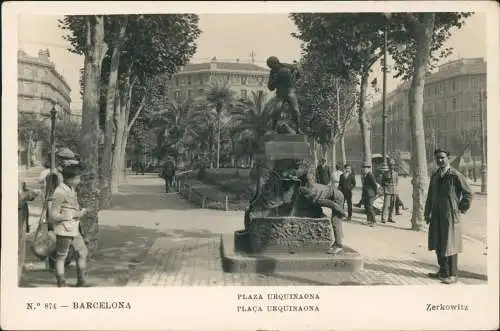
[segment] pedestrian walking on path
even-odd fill
[[[344,197],[344,202],[347,203],[348,214],[347,221],[350,221],[352,217],[352,209],[353,205],[352,200],[352,191],[356,185],[356,180],[350,165],[346,164],[344,167],[344,171],[340,177],[339,181],[338,188],[342,193]]]
[[[160,174],[160,177],[164,179],[165,183],[165,189],[166,193],[170,193],[170,187],[172,186],[174,177],[175,175],[175,165],[172,159],[170,157],[165,163]]]
[[[441,279],[445,284],[452,284],[457,282],[457,260],[458,254],[462,252],[462,247],[461,214],[465,213],[469,210],[472,198],[472,192],[467,183],[467,179],[457,170],[451,167],[449,160],[450,152],[438,148],[434,153],[436,161],[439,169],[432,174],[425,206],[425,213],[426,223],[429,224],[428,239],[428,248],[436,252],[439,268],[438,273],[430,273],[428,277]]]
[[[371,164],[367,163],[364,163],[363,168],[363,179],[362,198],[364,202],[366,215],[367,215],[367,224],[373,227],[376,225],[375,214],[373,206],[374,201],[377,195],[377,184],[374,176],[371,169],[372,169]]]
[[[393,215],[395,211],[396,207],[396,196],[398,193],[398,181],[399,177],[398,173],[395,169],[395,162],[392,158],[389,161],[389,170],[382,175],[382,184],[384,192],[384,199],[381,220],[382,223],[391,222],[389,223],[394,223]]]

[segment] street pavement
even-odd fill
[[[382,224],[374,229],[361,224],[365,216],[356,212],[352,222],[344,223],[345,243],[360,253],[364,259],[364,270],[356,273],[328,271],[316,272],[294,272],[267,274],[231,274],[222,272],[220,253],[220,234],[233,232],[243,228],[243,213],[235,211],[228,212],[197,208],[174,193],[165,194],[162,180],[153,175],[129,175],[121,187],[121,193],[113,196],[113,208],[100,212],[99,255],[89,262],[89,279],[97,286],[177,286],[264,285],[270,286],[289,285],[395,285],[440,284],[427,278],[426,273],[436,271],[435,255],[427,250],[427,233],[408,231],[410,212],[398,217],[396,225]],[[486,257],[483,242],[468,235],[464,241],[464,253],[459,256],[459,275],[461,284],[481,284],[486,282]],[[44,264],[28,253],[26,270],[22,285],[27,287],[54,286],[55,276],[42,268]],[[30,221],[33,233],[40,212],[39,207],[33,206]],[[473,213],[481,213],[479,201],[464,220],[466,224],[471,219],[481,219]],[[73,265],[68,269],[68,280],[74,279],[75,270]]]

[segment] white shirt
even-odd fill
[[[339,182],[340,178],[343,173],[341,170],[336,170],[334,173],[334,180],[335,182]]]

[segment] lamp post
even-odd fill
[[[481,193],[486,195],[487,191],[487,161],[486,148],[487,150],[486,141],[485,122],[483,104],[483,94],[486,100],[486,94],[484,90],[480,90],[479,95],[479,109],[481,137]]]
[[[382,147],[382,151],[383,161],[381,167],[382,172],[388,171],[387,158],[387,90],[386,92],[387,84],[387,24],[384,31],[384,41],[383,52],[384,50],[383,59],[383,71],[382,106],[382,142],[383,146]],[[386,14],[386,18],[389,18],[388,14]]]
[[[50,166],[51,173],[54,172],[55,168],[55,156],[56,152],[55,143],[55,128],[57,111],[55,106],[57,105],[54,102],[50,111],[50,118],[51,122],[50,131],[50,155],[51,159]]]

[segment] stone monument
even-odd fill
[[[266,273],[290,271],[360,271],[363,266],[362,258],[356,251],[344,246],[343,253],[336,255],[327,254],[334,241],[332,222],[323,212],[321,205],[313,203],[302,196],[300,188],[304,185],[305,174],[314,168],[311,150],[305,135],[297,134],[284,122],[280,122],[275,133],[268,134],[258,168],[257,190],[245,212],[244,229],[231,234],[224,234],[221,239],[221,253],[224,272],[253,272]]]

